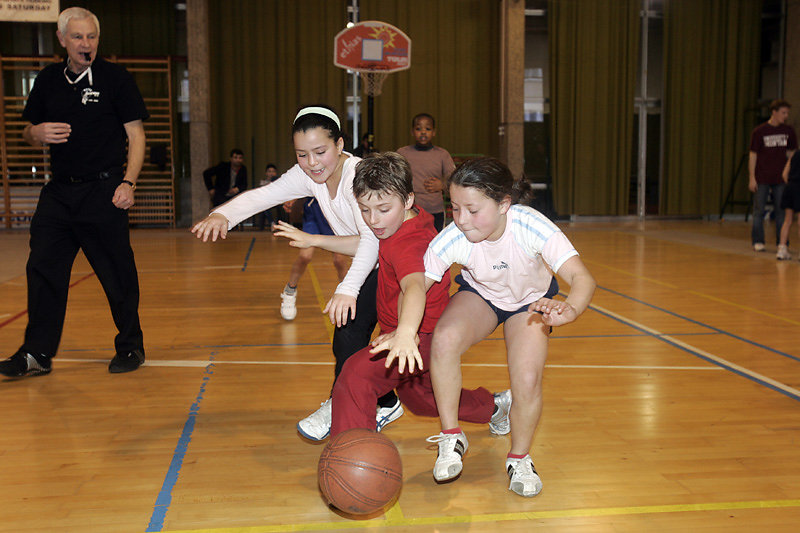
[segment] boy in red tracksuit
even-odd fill
[[[375,406],[377,398],[394,389],[404,405],[416,414],[434,417],[438,415],[429,373],[431,339],[435,324],[448,303],[450,278],[447,273],[426,292],[423,258],[429,243],[437,235],[431,214],[414,205],[411,168],[405,158],[393,151],[371,155],[357,164],[353,189],[364,220],[379,240],[379,260],[377,298],[377,310],[381,333],[370,345],[348,358],[333,389],[331,437],[350,428],[375,428]],[[510,431],[508,416],[511,403],[510,390],[494,395],[483,387],[473,390],[462,389],[458,419],[476,423],[489,423],[491,433],[503,435]]]

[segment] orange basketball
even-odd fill
[[[320,488],[328,503],[347,513],[358,515],[371,513],[384,507],[394,499],[402,485],[402,463],[397,449],[391,440],[373,430],[355,428],[343,432],[333,437],[323,450],[318,465],[318,479]]]

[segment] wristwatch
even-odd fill
[[[132,191],[136,189],[136,184],[127,179],[123,179],[122,182],[128,184],[131,188]]]

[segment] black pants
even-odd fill
[[[138,277],[132,249],[130,245],[127,212],[114,206],[111,201],[115,190],[121,180],[122,175],[85,183],[67,183],[52,181],[43,187],[31,225],[30,253],[26,269],[28,289],[28,308],[29,320],[22,349],[31,353],[40,353],[52,357],[56,354],[63,330],[72,265],[79,249],[83,251],[104,289],[118,333],[115,339],[116,352],[124,353],[136,349],[143,350],[143,337],[138,315],[139,293]]]
[[[377,269],[375,269],[367,277],[360,290],[356,305],[356,316],[343,325],[335,329],[332,345],[333,352],[336,360],[335,371],[335,378],[339,376],[344,364],[349,357],[369,345],[372,333],[377,323],[376,295],[377,291]],[[389,393],[378,399],[378,404],[385,407],[394,405],[398,398],[391,390]]]

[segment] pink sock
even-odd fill
[[[519,455],[517,454],[508,453],[507,456],[507,458],[512,459],[521,459],[527,456],[528,454]]]
[[[462,433],[462,431],[460,427],[459,427],[452,429],[442,430],[442,433],[447,434],[458,434]]]

